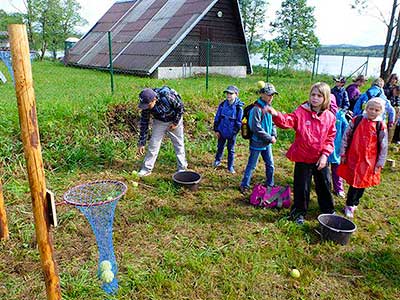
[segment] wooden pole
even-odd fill
[[[4,205],[4,201],[2,189],[2,184],[0,179],[0,239],[7,240],[9,239],[9,234],[7,222],[7,218],[5,209]]]
[[[60,282],[55,261],[52,240],[49,231],[49,219],[47,213],[46,190],[45,177],[43,165],[37,120],[35,96],[34,92],[28,40],[27,37],[26,26],[21,24],[11,24],[8,28],[15,81],[15,86],[23,146],[27,167],[32,200],[33,211],[35,224],[35,229],[42,267],[44,274],[47,296],[47,300],[56,300],[61,299]]]

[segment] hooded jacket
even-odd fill
[[[331,111],[327,110],[317,113],[311,110],[309,104],[306,102],[298,107],[293,113],[284,114],[279,112],[277,116],[273,117],[273,120],[277,127],[284,129],[293,128],[295,131],[295,139],[293,143],[290,147],[286,155],[288,159],[295,162],[312,163],[316,163],[323,153],[327,157],[334,151],[334,141],[336,133],[335,122],[335,116]]]
[[[244,103],[237,97],[231,105],[227,99],[220,103],[216,115],[214,119],[214,131],[219,132],[222,138],[228,139],[233,137],[233,136],[237,135],[240,129],[243,115],[243,108]]]
[[[253,134],[250,141],[250,148],[256,150],[265,150],[268,145],[272,143],[272,137],[277,137],[276,128],[272,121],[272,118],[270,114],[264,112],[263,110],[268,104],[259,98],[256,103],[261,107],[254,106],[249,113],[249,127]]]

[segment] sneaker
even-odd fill
[[[239,186],[239,189],[242,194],[245,195],[249,192],[249,187],[243,186]]]
[[[234,168],[233,167],[229,167],[231,168],[228,168],[228,172],[232,174],[235,174],[236,172]]]
[[[140,177],[144,177],[149,176],[152,172],[148,170],[142,169],[138,172],[138,176]]]
[[[221,162],[219,161],[214,161],[213,166],[215,168],[216,168],[221,165]]]
[[[305,221],[304,216],[302,215],[298,215],[296,219],[295,218],[295,223],[299,225],[304,225]]]
[[[348,218],[352,218],[354,217],[354,213],[357,207],[355,206],[345,206],[344,211],[345,216]]]
[[[345,197],[346,199],[346,196],[344,192],[345,191],[341,191],[337,193],[337,196],[344,199]]]

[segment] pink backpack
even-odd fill
[[[289,186],[282,186],[266,187],[261,184],[256,184],[253,189],[252,193],[251,193],[249,202],[253,205],[258,207],[265,208],[279,208],[283,207],[285,208],[289,208],[291,204],[291,191]]]

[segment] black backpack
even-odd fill
[[[244,140],[245,139],[251,139],[251,138],[253,134],[251,130],[248,121],[249,123],[249,115],[251,110],[256,106],[262,109],[262,107],[256,102],[253,103],[245,107],[243,113],[241,129],[241,134]],[[264,116],[264,112],[263,115],[261,116]]]

